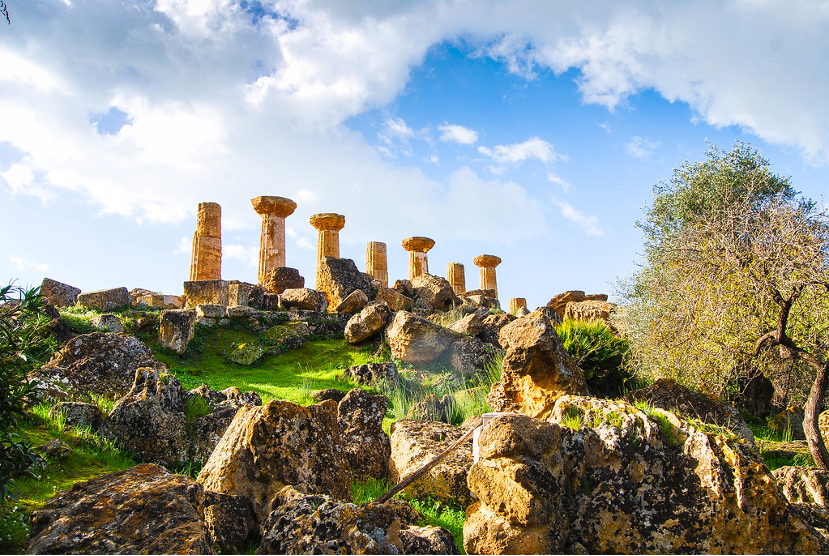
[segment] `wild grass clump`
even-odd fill
[[[623,338],[617,337],[607,324],[601,320],[580,321],[568,318],[555,325],[556,332],[565,348],[582,371],[591,390],[605,393],[610,396],[623,395],[626,383],[632,377],[623,364],[630,345]]]

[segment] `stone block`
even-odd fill
[[[123,307],[131,306],[132,299],[126,287],[116,288],[82,293],[78,295],[78,304],[88,308],[96,309],[103,312],[110,311]]]
[[[124,332],[123,324],[117,315],[109,314],[102,314],[92,319],[91,323],[96,327],[100,329],[106,329],[106,331],[116,333]]]
[[[188,342],[194,337],[195,327],[196,312],[192,310],[182,309],[163,310],[160,315],[159,338],[159,342],[164,346],[180,354],[185,352]]]
[[[305,288],[305,278],[300,275],[298,269],[287,267],[279,267],[271,269],[267,272],[263,286],[270,292],[281,293],[287,289]]]
[[[183,308],[185,305],[185,300],[183,296],[171,295],[162,295],[163,304],[164,308]]]
[[[40,292],[47,301],[56,307],[67,307],[74,306],[77,302],[81,289],[47,278],[43,279]]]
[[[228,305],[229,297],[229,293],[228,282],[223,280],[198,280],[184,282],[184,292],[186,300],[186,308],[194,307],[198,305],[211,304]]]
[[[164,296],[160,294],[151,292],[151,293],[135,297],[133,305],[137,307],[164,307]]]
[[[195,309],[197,318],[202,318],[217,319],[225,317],[227,308],[223,305],[211,304],[206,304],[202,305],[198,305]]]
[[[260,286],[248,283],[236,281],[230,281],[228,287],[228,305],[232,306],[236,305],[243,306],[248,306],[256,308],[262,308],[264,289]]]

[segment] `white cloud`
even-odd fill
[[[571,188],[571,184],[559,177],[552,173],[548,173],[547,178],[549,182],[559,185],[565,193],[569,192]]]
[[[222,244],[222,253],[223,257],[227,257],[239,260],[250,267],[258,268],[259,260],[259,246],[244,245],[238,244]]]
[[[413,130],[406,125],[405,121],[401,118],[386,118],[384,124],[388,132],[397,136],[407,138],[414,137],[415,134]]]
[[[625,149],[627,153],[634,157],[645,159],[649,158],[660,145],[661,143],[648,137],[633,136],[629,142],[624,144]]]
[[[477,142],[478,138],[478,133],[471,129],[461,125],[451,125],[447,123],[438,127],[441,132],[440,141],[445,142],[454,142],[463,145],[471,145]]]
[[[488,157],[501,164],[514,164],[523,162],[529,159],[535,158],[546,164],[552,164],[558,159],[563,159],[564,157],[556,153],[553,145],[537,137],[532,137],[522,143],[507,145],[497,145],[491,149],[483,146],[478,147],[478,151]]]
[[[19,271],[31,270],[35,270],[40,272],[44,272],[48,271],[50,267],[46,264],[41,263],[37,263],[20,257],[14,256],[9,256],[9,260],[14,264]]]
[[[192,252],[193,238],[188,236],[182,236],[174,251],[174,254],[182,254],[191,255]]]
[[[577,224],[586,234],[596,236],[603,236],[605,235],[602,229],[598,227],[598,219],[594,216],[588,216],[584,214],[576,209],[566,201],[562,201],[554,198],[553,201],[560,211],[563,217]]]

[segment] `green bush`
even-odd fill
[[[632,377],[625,367],[625,357],[628,351],[628,341],[617,336],[603,320],[579,321],[568,318],[554,327],[566,350],[574,359],[583,372],[589,388],[596,394],[608,397],[624,395],[625,383]]]

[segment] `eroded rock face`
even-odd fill
[[[134,337],[120,334],[96,332],[77,336],[68,341],[61,350],[56,353],[49,362],[40,369],[30,374],[29,379],[38,383],[37,387],[40,395],[55,400],[67,400],[73,397],[77,400],[90,400],[90,394],[97,394],[109,397],[125,395],[132,387],[136,371],[140,367],[150,367],[161,370],[166,367],[154,358],[149,347]]]
[[[77,302],[78,296],[82,291],[78,288],[68,285],[49,278],[45,278],[42,282],[40,291],[43,297],[56,307],[69,307],[74,306]]]
[[[369,278],[358,270],[353,260],[325,256],[320,260],[318,270],[318,279],[322,282],[317,284],[317,288],[326,295],[329,306],[333,308],[337,307],[351,294],[356,290],[361,290],[368,297],[371,292],[371,283]]]
[[[451,309],[456,303],[460,305],[460,300],[457,299],[452,286],[448,281],[441,277],[434,276],[429,274],[421,274],[411,279],[411,286],[414,292],[416,298],[432,310],[441,311],[446,311]]]
[[[210,535],[203,521],[204,507],[204,495],[201,485],[184,476],[171,474],[156,464],[143,464],[120,472],[108,474],[80,483],[48,500],[43,508],[33,511],[28,554],[214,554]]]
[[[467,314],[463,317],[457,320],[448,326],[450,330],[469,336],[476,336],[483,330],[483,318],[489,316],[489,312],[484,310],[479,310]]]
[[[801,503],[817,505],[826,508],[829,500],[829,471],[813,468],[807,468],[796,466],[786,466],[774,470],[772,473],[779,485],[784,496],[792,503]]]
[[[565,310],[564,318],[568,318],[579,321],[602,320],[606,322],[610,320],[610,315],[616,304],[605,301],[593,300],[586,300],[584,301],[567,303]]]
[[[97,405],[80,402],[60,402],[53,407],[50,411],[50,416],[55,416],[58,414],[62,414],[66,425],[75,427],[82,426],[88,426],[94,430],[98,430],[101,424],[103,417],[102,413]]]
[[[128,291],[124,286],[119,288],[115,288],[82,293],[78,295],[77,303],[82,306],[98,310],[102,312],[112,311],[119,308],[131,306],[132,299]]]
[[[486,367],[493,359],[497,353],[496,349],[473,336],[465,336],[453,343],[450,352],[450,361],[453,368],[466,377],[472,377],[484,371]]]
[[[699,431],[662,409],[653,410],[662,423],[653,420],[630,404],[569,395],[558,400],[548,422],[517,415],[495,417],[480,434],[479,443],[481,460],[469,471],[469,487],[480,500],[467,510],[463,542],[468,553],[761,553],[818,553],[829,548],[822,536],[796,513],[781,493],[758,453],[744,439]]]
[[[285,289],[279,296],[279,306],[286,309],[297,309],[324,312],[328,303],[324,294],[315,290],[304,288],[296,288],[294,289]]]
[[[571,290],[559,294],[555,296],[548,302],[547,306],[552,308],[557,312],[560,317],[564,318],[568,303],[576,303],[586,301],[595,301],[606,302],[609,297],[605,294],[595,294],[585,295],[585,291],[575,290]]]
[[[494,411],[502,412],[516,412],[539,418],[545,418],[549,415],[557,399],[566,394],[587,395],[587,387],[583,374],[566,351],[548,318],[538,311],[502,327],[499,336],[499,342],[505,349],[501,380],[494,384],[487,400]]]
[[[289,402],[273,400],[263,406],[241,408],[199,474],[199,480],[207,490],[249,497],[259,519],[263,520],[269,514],[269,503],[282,487],[289,484],[312,493],[327,493],[338,499],[350,500],[351,473],[337,421],[337,404],[330,400],[317,405],[303,407]]]
[[[188,309],[171,309],[160,312],[159,335],[158,339],[162,346],[169,348],[179,354],[183,354],[189,342],[194,336],[195,332],[196,312]],[[202,305],[198,307],[214,307]],[[221,305],[217,307],[225,308]]]
[[[360,506],[335,500],[327,496],[302,494],[290,486],[285,486],[273,501],[273,510],[262,525],[263,540],[256,554],[458,554],[457,546],[446,529],[417,527],[413,524],[421,517],[413,508],[401,500],[393,499],[384,504],[368,504]]]
[[[350,343],[355,344],[372,338],[380,334],[392,318],[392,312],[388,306],[384,303],[371,303],[349,319],[345,327],[344,335],[346,340]]]
[[[338,403],[338,422],[345,445],[345,452],[355,480],[364,481],[370,478],[385,479],[388,475],[388,464],[390,453],[390,443],[388,435],[382,430],[382,422],[388,406],[388,397],[381,395],[373,395],[362,389],[353,389]]]
[[[406,476],[437,456],[468,431],[448,424],[431,421],[404,420],[394,421],[391,428],[391,446],[390,475],[392,483],[396,483]],[[472,501],[466,478],[472,463],[472,440],[462,445],[445,459],[427,472],[424,476],[411,484],[403,491],[412,496],[430,496],[446,502],[455,502],[464,507],[468,506]]]
[[[461,338],[460,334],[450,331],[425,319],[404,311],[399,311],[386,329],[386,337],[393,357],[412,364],[428,363],[437,359],[457,340]]]

